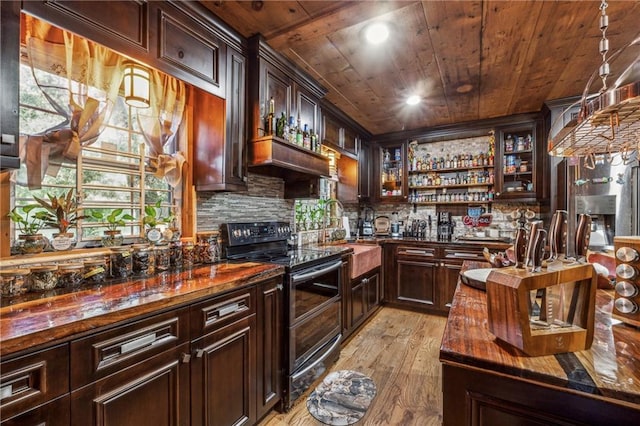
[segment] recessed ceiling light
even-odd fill
[[[409,105],[415,105],[419,103],[420,101],[420,97],[417,95],[412,95],[407,98],[406,103]]]
[[[381,22],[374,22],[367,27],[365,34],[366,38],[370,44],[379,44],[383,42],[388,38],[389,34],[389,30],[386,24]]]

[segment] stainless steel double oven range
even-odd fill
[[[284,370],[283,411],[289,410],[294,402],[339,356],[341,337],[341,269],[342,262],[340,252],[329,248],[301,248],[289,251],[287,242],[291,235],[290,225],[285,222],[257,222],[255,223],[226,223],[221,225],[221,240],[223,255],[229,260],[267,262],[285,266],[284,287],[284,321],[286,333],[283,340],[285,345],[283,365]]]

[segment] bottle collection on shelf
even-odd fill
[[[494,177],[493,168],[485,171],[470,171],[466,173],[455,173],[455,177],[452,173],[448,174],[441,174],[432,172],[428,173],[411,174],[409,178],[409,185],[411,188],[428,187],[460,186],[476,185],[493,185],[494,181]]]
[[[425,193],[414,189],[409,195],[409,203],[453,203],[484,202],[491,202],[494,198],[494,192],[493,188],[488,191],[476,192],[452,192],[430,193]]]
[[[301,125],[300,114],[296,121],[292,115],[287,119],[283,111],[280,117],[276,119],[274,113],[275,103],[272,97],[269,102],[268,114],[265,117],[265,125],[264,129],[266,135],[273,135],[295,145],[317,153],[321,153],[321,141],[317,134],[313,129],[309,129],[307,124]]]
[[[491,150],[486,153],[483,152],[475,155],[467,154],[463,154],[450,156],[449,154],[443,157],[433,157],[428,155],[420,158],[414,156],[410,164],[410,171],[422,171],[448,169],[458,169],[478,167],[489,167],[494,165],[494,155]]]

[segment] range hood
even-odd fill
[[[281,138],[273,136],[266,136],[249,141],[249,152],[248,167],[251,172],[273,176],[280,177],[287,181],[297,180],[314,177],[330,177],[329,164],[329,159],[320,154],[290,143]]]

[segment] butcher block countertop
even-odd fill
[[[547,386],[559,387],[592,394],[597,398],[604,397],[640,410],[640,376],[640,330],[613,320],[613,326],[611,315],[613,303],[613,293],[598,289],[596,297],[595,331],[592,347],[587,350],[555,355],[531,357],[512,346],[495,338],[488,330],[486,292],[464,285],[459,280],[441,343],[440,360],[445,364],[469,367],[506,375]],[[491,267],[487,262],[465,261],[462,270]]]
[[[0,357],[73,336],[121,321],[186,304],[221,293],[251,285],[284,274],[284,267],[278,265],[249,262],[239,263],[223,262],[218,264],[198,267],[178,272],[167,272],[143,279],[133,279],[123,282],[87,288],[72,292],[44,293],[37,299],[31,294],[8,300],[4,300],[0,312]]]

